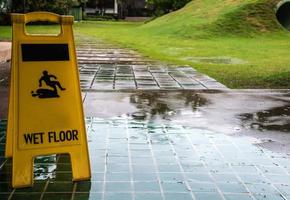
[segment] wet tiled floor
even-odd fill
[[[169,67],[162,65],[124,65],[102,64],[80,64],[80,83],[83,90],[99,91],[108,90],[131,90],[135,89],[146,90],[152,90],[161,89],[165,90],[178,89],[184,90],[185,89],[199,90],[206,89],[228,89],[225,86],[213,79],[205,75],[202,75],[194,70],[192,67]]]
[[[35,161],[34,171],[35,183],[33,188],[15,190],[11,188],[11,161],[3,158],[5,138],[5,129],[6,121],[1,121],[1,162],[5,162],[0,172],[0,199],[56,199],[145,200],[245,200],[251,199],[262,200],[283,200],[290,199],[290,154],[266,148],[261,144],[261,140],[256,137],[257,132],[266,135],[284,134],[284,141],[288,138],[289,128],[289,92],[262,94],[256,92],[234,93],[196,93],[190,92],[158,93],[94,93],[99,96],[99,100],[105,102],[110,99],[110,103],[117,102],[122,103],[125,111],[112,107],[105,114],[101,108],[91,113],[86,112],[86,122],[92,174],[92,181],[87,181],[72,183],[70,162],[68,155],[39,157]],[[221,112],[223,110],[223,117],[219,116],[213,121],[209,117]],[[85,99],[84,104],[86,109],[93,109],[87,104]],[[215,129],[216,124],[221,127]],[[220,102],[224,104],[221,109]]]
[[[147,58],[141,56],[134,51],[115,47],[99,41],[95,43],[83,43],[79,45],[77,50],[80,72],[81,86],[83,90],[99,91],[110,90],[130,90],[134,89],[145,90],[152,90],[161,89],[165,90],[180,89],[182,90],[187,89],[197,90],[206,89],[227,89],[227,87],[212,78],[197,72],[196,70],[189,66],[168,66],[163,64],[159,64]]]
[[[247,200],[290,200],[290,103],[290,91],[255,91],[230,90],[215,80],[199,73],[189,66],[168,66],[154,62],[137,54],[132,50],[121,49],[114,46],[100,43],[83,43],[78,46],[78,59],[80,71],[80,84],[82,88],[92,174],[91,181],[73,182],[69,155],[54,155],[35,158],[34,167],[34,187],[24,189],[12,189],[11,184],[11,159],[4,159],[6,120],[0,120],[0,199],[16,199],[89,200]],[[214,91],[207,89],[220,89]]]

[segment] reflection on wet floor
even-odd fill
[[[272,108],[268,110],[265,110],[254,113],[249,113],[241,115],[241,118],[245,126],[249,126],[252,128],[257,129],[262,131],[265,130],[273,130],[273,131],[277,130],[282,131],[288,133],[290,133],[290,102],[284,106]]]
[[[84,102],[87,116],[86,120],[92,172],[92,177],[91,181],[72,183],[70,160],[68,155],[57,155],[38,157],[35,161],[34,169],[35,183],[33,188],[15,190],[11,188],[11,160],[6,161],[3,157],[4,151],[6,121],[1,121],[0,127],[1,159],[3,166],[0,171],[0,199],[58,199],[145,200],[217,200],[221,199],[232,200],[254,199],[259,200],[280,200],[290,199],[290,159],[286,152],[267,146],[259,145],[265,138],[285,145],[290,140],[289,129],[289,96],[287,92],[282,93],[230,92],[206,93],[182,92],[140,92],[138,93],[87,93]]]

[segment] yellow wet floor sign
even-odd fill
[[[34,12],[26,14],[12,14],[13,30],[12,64],[10,93],[6,149],[6,157],[12,157],[12,183],[13,187],[24,187],[33,185],[33,163],[34,157],[44,155],[68,153],[71,157],[73,178],[74,181],[89,179],[91,175],[83,110],[80,86],[72,27],[73,21],[73,17],[69,16],[60,16],[52,13],[44,12]],[[58,35],[30,35],[26,33],[25,28],[26,23],[33,21],[47,21],[59,23],[61,27],[61,33]]]

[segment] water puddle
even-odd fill
[[[185,57],[184,60],[190,61],[194,63],[199,63],[216,64],[245,64],[248,62],[243,60],[242,60],[238,58],[229,57],[225,56],[221,56],[217,57]]]
[[[50,199],[62,199],[116,199],[124,198],[129,200],[137,199],[141,200],[152,199],[162,200],[164,196],[172,199],[193,199],[197,197],[201,199],[225,199],[234,197],[240,199],[254,197],[258,199],[273,199],[284,200],[289,197],[290,161],[289,146],[290,142],[289,127],[289,114],[290,100],[289,92],[268,93],[248,92],[218,92],[214,93],[174,92],[154,92],[123,93],[87,93],[85,103],[86,123],[92,173],[92,181],[71,182],[72,176],[69,155],[59,155],[43,156],[35,159],[34,168],[34,174],[36,182],[33,188],[17,190],[12,194],[9,185],[11,181],[11,160],[8,160],[0,171],[0,191],[10,195],[20,195],[23,200],[28,191],[35,190],[45,191],[43,198]],[[0,139],[5,134],[4,121],[0,125]]]

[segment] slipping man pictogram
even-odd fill
[[[62,87],[59,81],[55,81],[57,80],[57,77],[54,75],[47,73],[49,72],[45,70],[44,72],[43,70],[43,74],[42,76],[39,80],[39,86],[40,88],[35,91],[37,92],[32,91],[31,93],[33,97],[46,98],[56,98],[60,97],[58,94],[58,89],[62,90],[62,91],[66,89]],[[47,89],[41,88],[42,86],[42,82],[43,82],[49,87],[53,89]],[[51,80],[51,79],[55,79],[56,80]]]

